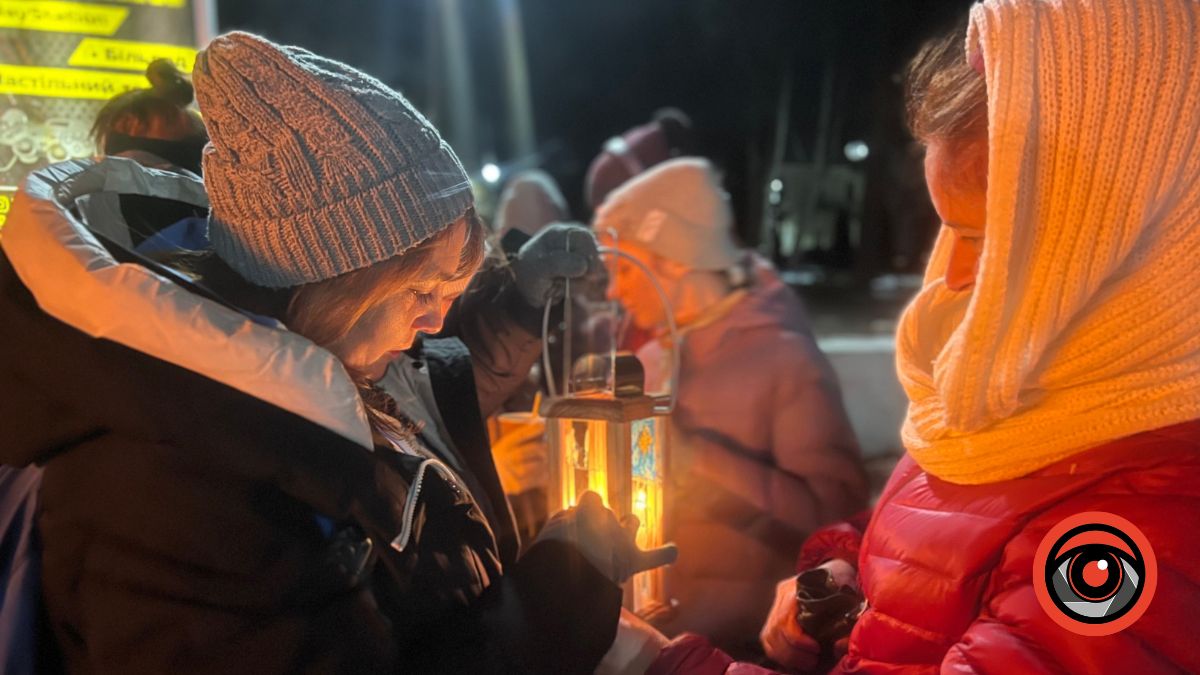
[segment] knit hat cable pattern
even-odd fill
[[[922,290],[902,318],[897,345],[898,373],[911,401],[902,439],[915,460],[929,473],[954,483],[979,484],[1019,477],[1107,441],[1200,417],[1200,278],[1195,259],[1200,250],[1200,57],[1200,4],[1192,0],[986,0],[972,9],[967,59],[981,52],[989,100],[987,224],[976,284],[970,292],[951,293],[943,283],[951,234],[943,229]]]
[[[231,33],[217,38],[199,54],[193,76],[196,96],[212,141],[204,154],[204,177],[211,201],[210,236],[216,253],[248,281],[268,288],[290,287],[332,278],[399,255],[460,219],[474,203],[469,181],[458,159],[433,126],[402,95],[362,72],[296,47],[280,46],[248,33]]]

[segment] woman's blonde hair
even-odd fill
[[[987,131],[987,93],[985,78],[967,62],[965,51],[967,23],[964,18],[951,32],[930,40],[923,45],[907,67],[905,81],[906,115],[909,128],[914,137],[924,143],[935,140],[959,144],[985,140]]]
[[[328,347],[346,334],[369,308],[387,295],[416,283],[434,272],[432,262],[435,251],[446,244],[456,229],[466,227],[455,276],[458,280],[473,273],[482,261],[485,254],[486,227],[471,209],[458,221],[403,254],[359,270],[326,280],[298,287],[293,290],[284,313],[284,321],[290,329],[323,347]],[[368,420],[378,443],[386,443],[387,434],[411,439],[421,428],[396,406],[396,401],[363,373],[352,370],[344,364],[355,383],[366,408]]]
[[[322,281],[292,288],[270,289],[249,284],[211,251],[170,254],[159,261],[199,282],[219,298],[243,310],[277,319],[293,331],[324,347],[328,347],[346,334],[369,308],[382,297],[415,283],[432,272],[431,263],[435,251],[446,244],[457,227],[466,228],[457,268],[459,278],[469,275],[479,266],[486,253],[487,227],[471,208],[457,221],[440,232],[400,255],[365,268]]]
[[[249,284],[212,252],[174,254],[160,261],[197,281],[203,281],[206,289],[225,301],[247,311],[281,320],[291,330],[326,348],[345,335],[369,308],[382,297],[415,283],[432,273],[433,252],[446,244],[458,227],[466,227],[457,267],[457,277],[462,278],[472,274],[486,256],[487,227],[471,208],[458,221],[404,253],[379,263],[330,279],[293,288],[269,289]],[[377,433],[388,432],[410,437],[419,428],[396,407],[396,402],[362,373],[350,372],[365,405],[372,430]]]
[[[485,254],[486,227],[472,209],[453,225],[402,254],[369,267],[326,280],[297,287],[292,292],[281,320],[292,330],[323,346],[327,346],[342,338],[374,303],[401,288],[407,287],[433,272],[431,265],[434,251],[444,245],[456,228],[465,226],[466,230],[455,278],[462,278],[472,273],[480,264]]]

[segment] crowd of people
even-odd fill
[[[696,151],[687,116],[672,109],[606,143],[586,177],[590,222],[575,222],[554,179],[537,170],[510,179],[491,225],[476,213],[470,177],[438,130],[399,92],[340,62],[239,31],[217,37],[199,53],[190,80],[165,61],[149,66],[150,87],[113,98],[96,119],[97,159],[60,162],[26,177],[0,239],[0,526],[5,534],[0,639],[5,672],[687,673],[1198,672],[1200,653],[1187,619],[1200,575],[1200,548],[1185,528],[1200,511],[1200,310],[1200,281],[1185,257],[1200,249],[1199,5],[1191,0],[981,0],[959,27],[926,43],[907,68],[907,115],[914,138],[925,147],[925,182],[942,225],[920,291],[902,315],[896,337],[897,370],[910,404],[900,433],[906,452],[873,505],[836,374],[818,346],[801,300],[767,261],[741,245],[720,172]],[[605,324],[618,348],[637,352],[648,392],[672,390],[669,546],[639,549],[636,520],[618,518],[594,492],[563,511],[549,510],[544,427],[496,423],[503,411],[528,410],[551,374],[539,371],[545,306],[577,302],[566,287],[617,301],[623,312]],[[675,608],[652,624],[623,607],[623,586],[634,574],[670,565]],[[1112,544],[1076,535],[1086,553],[1043,560],[1064,522],[1101,512],[1138,533]],[[1086,618],[1073,630],[1045,597],[1060,587],[1083,598],[1060,605]],[[1110,609],[1130,619],[1105,633]]]

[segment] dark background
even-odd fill
[[[699,136],[699,150],[723,167],[744,240],[757,245],[783,84],[792,86],[785,157],[789,161],[812,160],[825,80],[833,119],[826,150],[829,161],[841,161],[845,142],[865,140],[872,152],[860,167],[866,178],[861,244],[852,257],[836,263],[861,284],[883,273],[916,271],[937,223],[922,192],[919,157],[903,127],[900,72],[922,40],[953,25],[971,3],[958,0],[519,0],[538,149],[535,157],[516,157],[507,134],[498,9],[493,0],[460,0],[473,74],[476,157],[463,157],[471,172],[482,162],[538,164],[557,177],[578,218],[583,219],[582,182],[587,166],[608,137],[648,120],[655,108],[677,106],[691,115]],[[433,9],[441,0],[360,0],[332,3],[327,0],[238,0],[218,4],[220,30],[246,29],[353,64],[401,90],[445,132],[448,122],[446,69],[437,62],[438,38]]]

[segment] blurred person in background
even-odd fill
[[[544,434],[544,422],[532,408],[542,388],[541,370],[538,363],[526,363],[526,377],[489,420],[489,434],[501,484],[513,510],[518,529],[523,538],[530,538],[540,530],[549,515],[547,489],[549,478],[549,466]],[[554,179],[544,171],[535,169],[520,172],[513,176],[502,192],[494,221],[495,235],[505,253],[516,257],[527,241],[550,228],[558,231],[569,218],[568,206]],[[540,336],[543,302],[538,305],[531,328],[531,336]],[[562,310],[556,307],[552,312],[552,319],[561,322]],[[531,352],[541,354],[541,340]]]
[[[505,186],[497,206],[493,227],[496,234],[506,252],[516,253],[523,244],[549,224],[570,221],[570,214],[566,201],[553,177],[538,168],[516,173]]]
[[[124,157],[155,169],[200,176],[202,152],[209,139],[199,114],[191,106],[194,100],[194,89],[188,78],[169,59],[156,59],[147,66],[146,76],[152,87],[127,91],[113,97],[99,110],[92,127],[92,136],[101,155]],[[78,203],[87,220],[97,223],[100,233],[123,245],[150,256],[176,247],[202,248],[208,245],[206,210],[182,201],[147,195],[105,193],[96,191]],[[106,224],[123,221],[128,227],[106,228]]]
[[[844,408],[836,375],[817,345],[799,297],[781,281],[769,263],[734,243],[732,212],[716,171],[707,160],[689,157],[666,161],[612,192],[598,210],[593,225],[602,243],[613,245],[647,266],[666,293],[683,342],[670,343],[666,312],[649,278],[628,260],[618,260],[608,293],[625,307],[635,324],[658,335],[637,353],[647,372],[647,391],[663,391],[669,383],[673,349],[681,350],[676,409],[672,416],[672,536],[681,553],[672,573],[672,593],[679,601],[677,616],[661,627],[665,632],[698,631],[724,646],[741,651],[755,644],[762,618],[771,605],[776,579],[792,570],[797,548],[813,530],[863,508],[867,495],[857,442]]]
[[[154,168],[183,169],[199,175],[201,171],[201,154],[209,138],[199,114],[190,107],[194,99],[193,85],[173,62],[167,59],[156,59],[147,66],[146,76],[152,87],[127,91],[113,97],[99,111],[92,127],[92,135],[102,155],[129,157]]]
[[[587,204],[594,212],[611,192],[629,180],[663,162],[677,157],[692,154],[696,146],[695,134],[691,120],[682,110],[668,107],[655,111],[650,122],[635,127],[606,141],[601,153],[592,161],[585,177],[584,194]],[[635,351],[651,339],[652,333],[623,314],[612,332],[616,337],[618,350]]]
[[[672,158],[692,154],[695,146],[694,134],[690,118],[677,108],[664,108],[655,112],[650,122],[633,128],[606,141],[601,153],[592,161],[586,174],[584,190],[585,200],[592,209],[598,208],[611,192],[632,178],[657,165]]]

